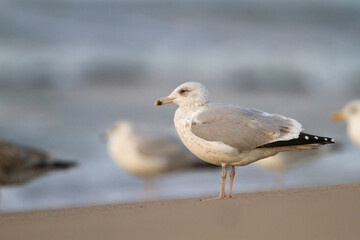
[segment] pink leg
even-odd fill
[[[143,179],[141,190],[140,198],[142,201],[152,199],[156,197],[157,196],[156,179],[150,178],[147,178]]]
[[[229,175],[230,179],[229,186],[229,190],[227,195],[226,198],[231,198],[232,196],[232,190],[233,184],[235,173],[235,168],[236,167],[232,166],[231,171]]]
[[[221,189],[220,193],[218,197],[211,198],[202,200],[203,201],[215,200],[220,199],[224,199],[225,197],[225,185],[227,172],[226,170],[226,166],[223,166],[222,168],[222,172],[221,176],[222,180],[221,185]]]

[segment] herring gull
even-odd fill
[[[51,171],[60,170],[64,170],[75,166],[77,163],[70,161],[66,161],[55,159],[43,151],[35,148],[27,147],[4,141],[0,141],[0,186],[15,185],[25,183],[41,175]]]
[[[111,128],[105,132],[103,137],[108,143],[107,147],[109,155],[117,165],[127,172],[139,178],[143,179],[143,190],[146,190],[146,186],[150,186],[154,179],[164,174],[176,171],[197,169],[213,167],[212,165],[205,163],[197,158],[187,150],[175,136],[169,135],[165,137],[159,136],[150,136],[142,134],[135,130],[132,124],[127,121],[119,121]]]
[[[295,120],[278,114],[271,114],[259,110],[228,104],[210,103],[208,90],[200,83],[194,82],[188,82],[179,86],[167,97],[161,98],[156,101],[154,105],[159,106],[170,103],[174,103],[179,106],[175,114],[174,121],[177,132],[185,146],[196,156],[205,161],[215,165],[222,166],[221,183],[221,190],[219,196],[213,199],[231,198],[232,194],[232,187],[235,174],[235,166],[244,166],[264,158],[276,155],[277,153],[287,151],[295,151],[315,149],[320,145],[334,143],[333,138],[311,135],[303,132],[302,125]],[[231,166],[230,178],[228,194],[225,197],[225,184],[227,172],[226,168],[227,164]]]
[[[349,137],[356,146],[360,148],[360,99],[358,100],[354,100],[350,102],[341,110],[332,114],[332,119],[335,121],[339,121],[341,120],[346,121],[347,125],[347,132]]]

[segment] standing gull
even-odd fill
[[[181,85],[174,90],[168,97],[160,98],[155,102],[155,106],[159,106],[170,103],[176,103],[179,107],[175,114],[174,121],[176,129],[183,143],[194,155],[207,162],[217,165],[222,166],[222,175],[221,190],[219,196],[212,199],[225,198],[230,198],[232,195],[232,187],[235,174],[235,170],[234,166],[244,166],[264,158],[275,155],[280,152],[315,149],[322,144],[335,143],[332,138],[321,137],[304,133],[301,124],[293,119],[276,114],[270,114],[259,110],[227,104],[210,103],[208,90],[201,84],[196,82],[189,82]],[[225,197],[226,165],[232,166],[229,176],[230,180],[228,193]]]
[[[108,146],[107,144],[109,154],[116,164],[129,173],[139,178],[143,179],[143,191],[147,190],[146,187],[150,185],[154,179],[166,173],[177,171],[212,167],[212,165],[204,163],[193,155],[181,144],[177,138],[171,135],[166,137],[154,136],[146,136],[135,131],[132,125],[126,121],[119,121],[103,135],[108,142]]]
[[[61,170],[67,169],[75,166],[77,164],[75,162],[59,160],[51,158],[47,153],[41,150],[33,148],[22,146],[4,141],[0,141],[0,186],[22,184],[50,171]]]
[[[341,120],[346,121],[347,125],[347,132],[349,137],[355,145],[357,145],[360,149],[360,98],[359,100],[355,100],[350,102],[341,110],[332,114],[332,119],[335,121],[339,121]]]

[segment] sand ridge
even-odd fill
[[[221,201],[201,202],[199,198],[168,200],[97,206],[7,214],[0,217],[0,239],[23,239],[30,236],[34,239],[174,239],[299,239],[359,239],[360,233],[360,183],[340,185],[253,193],[236,194],[232,199]]]

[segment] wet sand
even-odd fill
[[[337,185],[313,188],[291,189],[287,190],[240,194],[236,195],[231,199],[223,201],[214,201],[204,202],[197,198],[135,203],[97,206],[77,208],[5,214],[0,218],[0,239],[147,239],[280,239],[360,239],[360,183],[353,184]]]

